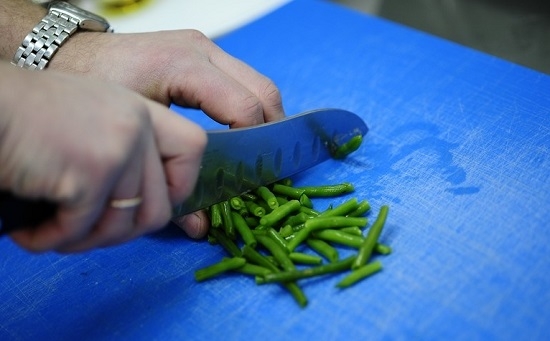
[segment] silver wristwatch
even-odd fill
[[[48,14],[33,29],[25,38],[13,57],[12,64],[23,68],[40,70],[45,68],[61,45],[79,28],[92,31],[109,32],[113,31],[108,22],[103,18],[90,12],[63,1],[55,1],[48,4]]]

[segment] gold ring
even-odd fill
[[[139,196],[137,197],[125,199],[115,199],[110,201],[110,207],[117,209],[125,209],[132,208],[136,207],[140,205],[142,201],[142,198],[143,197]]]

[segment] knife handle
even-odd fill
[[[43,200],[26,199],[16,196],[10,192],[2,190],[0,190],[0,235],[4,235],[16,230],[27,227],[34,227],[47,220],[53,217],[56,213],[57,205],[49,201]]]

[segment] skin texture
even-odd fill
[[[110,88],[112,84],[116,84],[165,106],[175,103],[179,105],[201,109],[213,119],[232,128],[248,126],[281,119],[284,115],[280,92],[272,81],[241,61],[229,55],[201,33],[195,30],[183,30],[128,34],[99,33],[78,30],[57,52],[43,73],[63,73],[79,77],[77,91],[55,92],[26,92],[32,101],[46,101],[56,97],[60,101],[70,100],[81,104],[70,109],[64,107],[59,109],[67,115],[73,115],[76,110],[85,117],[88,108],[97,116],[99,99],[100,105],[121,107],[122,112],[132,111],[140,122],[146,114],[132,107],[131,102],[123,102],[121,97],[105,94],[98,95],[92,102],[84,81],[103,82],[103,87]],[[46,10],[25,0],[0,0],[0,58],[9,62],[25,36],[45,14]],[[172,135],[163,136],[150,133],[160,146],[160,139],[166,149],[176,145],[184,153],[195,147],[195,157],[202,152],[204,133],[190,134],[186,126],[174,125]],[[176,222],[191,238],[201,238],[207,233],[209,222],[204,212],[197,212],[180,218]],[[168,172],[165,176],[170,180],[169,186],[176,187],[186,184],[187,195],[199,166],[195,163],[191,172],[182,175]],[[16,240],[34,250],[60,247],[58,243],[47,241],[39,247],[17,234],[13,234]],[[127,171],[114,180],[113,186],[135,182],[140,177],[138,169],[134,173]],[[45,135],[52,136],[61,127],[49,123],[33,128]],[[151,115],[158,126],[164,127],[171,124],[173,119],[166,119],[169,115]],[[127,144],[142,143],[139,138],[126,142],[124,152],[136,153],[137,146]],[[94,198],[97,211],[104,207],[106,195],[98,196]],[[187,196],[179,194],[169,194],[172,204],[179,204]],[[89,121],[84,119],[71,125],[82,124],[81,130],[92,129]],[[125,192],[112,198],[127,198],[139,195],[140,191],[129,193]],[[65,165],[73,161],[78,162],[78,155],[66,154]],[[42,117],[49,117],[53,108],[41,106]],[[76,250],[112,243],[102,242],[76,247]],[[27,168],[37,169],[38,160],[27,160]],[[79,191],[93,193],[98,189],[83,186]],[[30,175],[25,175],[26,180],[34,176],[41,178],[37,170]],[[76,143],[67,136],[64,141],[69,144]],[[172,155],[178,154],[180,150],[169,150]],[[103,131],[97,130],[95,136],[102,136]],[[155,186],[144,182],[143,187]],[[71,234],[66,226],[63,233]],[[45,236],[37,234],[32,240]],[[179,140],[186,137],[186,145]],[[3,188],[12,189],[2,182]],[[99,219],[99,212],[92,216]],[[182,164],[189,161],[178,159]],[[16,148],[31,148],[21,145]],[[76,133],[73,138],[81,138]],[[112,150],[115,154],[121,150]],[[126,240],[113,238],[117,241]]]
[[[9,189],[23,197],[48,199],[59,204],[56,216],[33,230],[18,231],[12,234],[13,239],[22,246],[33,251],[55,250],[67,252],[79,251],[119,243],[162,227],[169,220],[172,206],[189,196],[197,179],[202,153],[206,144],[206,137],[203,130],[159,104],[115,84],[87,80],[55,72],[39,73],[17,69],[5,63],[0,63],[0,105],[3,109],[0,114],[0,188]],[[138,207],[127,209],[113,209],[108,204],[111,199],[129,198],[142,195],[143,201]],[[35,93],[21,101],[21,94]],[[35,110],[45,106],[49,110]]]

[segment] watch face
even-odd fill
[[[109,23],[103,18],[95,14],[63,1],[55,1],[49,4],[49,11],[55,10],[68,15],[76,19],[79,23],[79,27],[89,30],[98,31],[104,32],[111,31]]]

